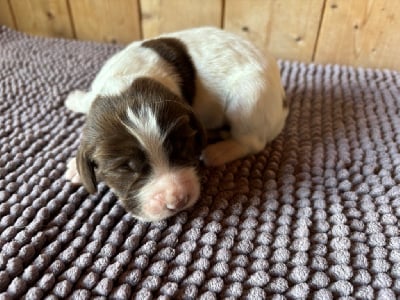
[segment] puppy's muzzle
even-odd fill
[[[186,206],[189,201],[190,197],[190,195],[186,195],[188,196],[173,196],[173,197],[170,201],[166,201],[166,206],[169,210],[174,211],[178,211],[182,209]]]
[[[177,170],[173,170],[166,173],[154,176],[153,180],[143,187],[139,196],[142,208],[142,211],[146,219],[151,220],[158,220],[174,214],[191,206],[198,200],[200,192],[200,183],[194,168],[184,168]]]

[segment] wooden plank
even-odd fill
[[[316,53],[315,60],[322,63],[331,63],[348,64],[369,67],[400,69],[399,51],[400,45],[400,1],[386,0],[352,1],[344,0],[328,0],[325,11]]]
[[[261,48],[269,51],[278,58],[311,61],[316,43],[321,16],[323,10],[324,0],[310,0],[306,1],[292,0],[226,0],[225,9],[224,28],[228,30],[239,34],[248,38]]]
[[[49,36],[65,37],[72,38],[73,36],[73,31],[70,19],[66,0],[10,0],[11,7],[14,14],[17,28],[22,31],[34,34]]]
[[[122,43],[124,44],[140,38],[140,16],[138,0],[69,0],[76,35],[78,39],[100,41],[105,42]]]
[[[1,25],[5,25],[12,28],[15,28],[15,24],[13,18],[13,17],[10,6],[8,0],[0,0],[0,23]]]
[[[140,4],[142,15],[142,26],[144,38],[154,37],[162,33],[175,31],[187,28],[203,26],[210,26],[221,27],[222,23],[222,14],[223,4],[222,0],[204,0],[200,1],[196,0],[141,0]]]

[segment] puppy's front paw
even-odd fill
[[[225,163],[224,154],[222,150],[218,145],[219,144],[214,144],[207,146],[204,150],[202,154],[202,159],[205,165],[208,166],[219,166],[224,164]]]
[[[243,146],[235,140],[230,139],[216,143],[217,144],[212,144],[206,147],[202,154],[202,159],[206,166],[220,166],[224,164],[242,157],[248,154],[248,149]]]
[[[72,159],[71,159],[67,165],[67,169],[65,174],[65,178],[70,181],[74,184],[81,184],[82,182],[79,174],[77,168],[76,163],[76,159],[74,158]]]

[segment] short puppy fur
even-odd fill
[[[218,166],[261,150],[282,131],[288,112],[277,63],[269,54],[260,52],[247,40],[219,29],[206,27],[166,34],[154,39],[134,42],[108,60],[95,78],[88,92],[74,91],[67,97],[66,104],[71,110],[88,114],[76,158],[70,161],[66,174],[67,179],[75,183],[82,183],[89,192],[95,193],[98,181],[104,181],[117,195],[126,209],[138,219],[146,221],[156,221],[164,219],[193,205],[200,196],[200,184],[196,169],[201,160],[208,166]],[[207,145],[206,130],[217,129],[229,125],[230,135],[224,140]]]

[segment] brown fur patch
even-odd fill
[[[157,53],[167,62],[174,67],[176,74],[179,76],[180,80],[179,84],[181,92],[185,100],[190,104],[192,104],[195,94],[195,68],[191,58],[184,43],[178,39],[174,38],[159,38],[157,39],[149,40],[142,43],[142,46],[153,50]]]

